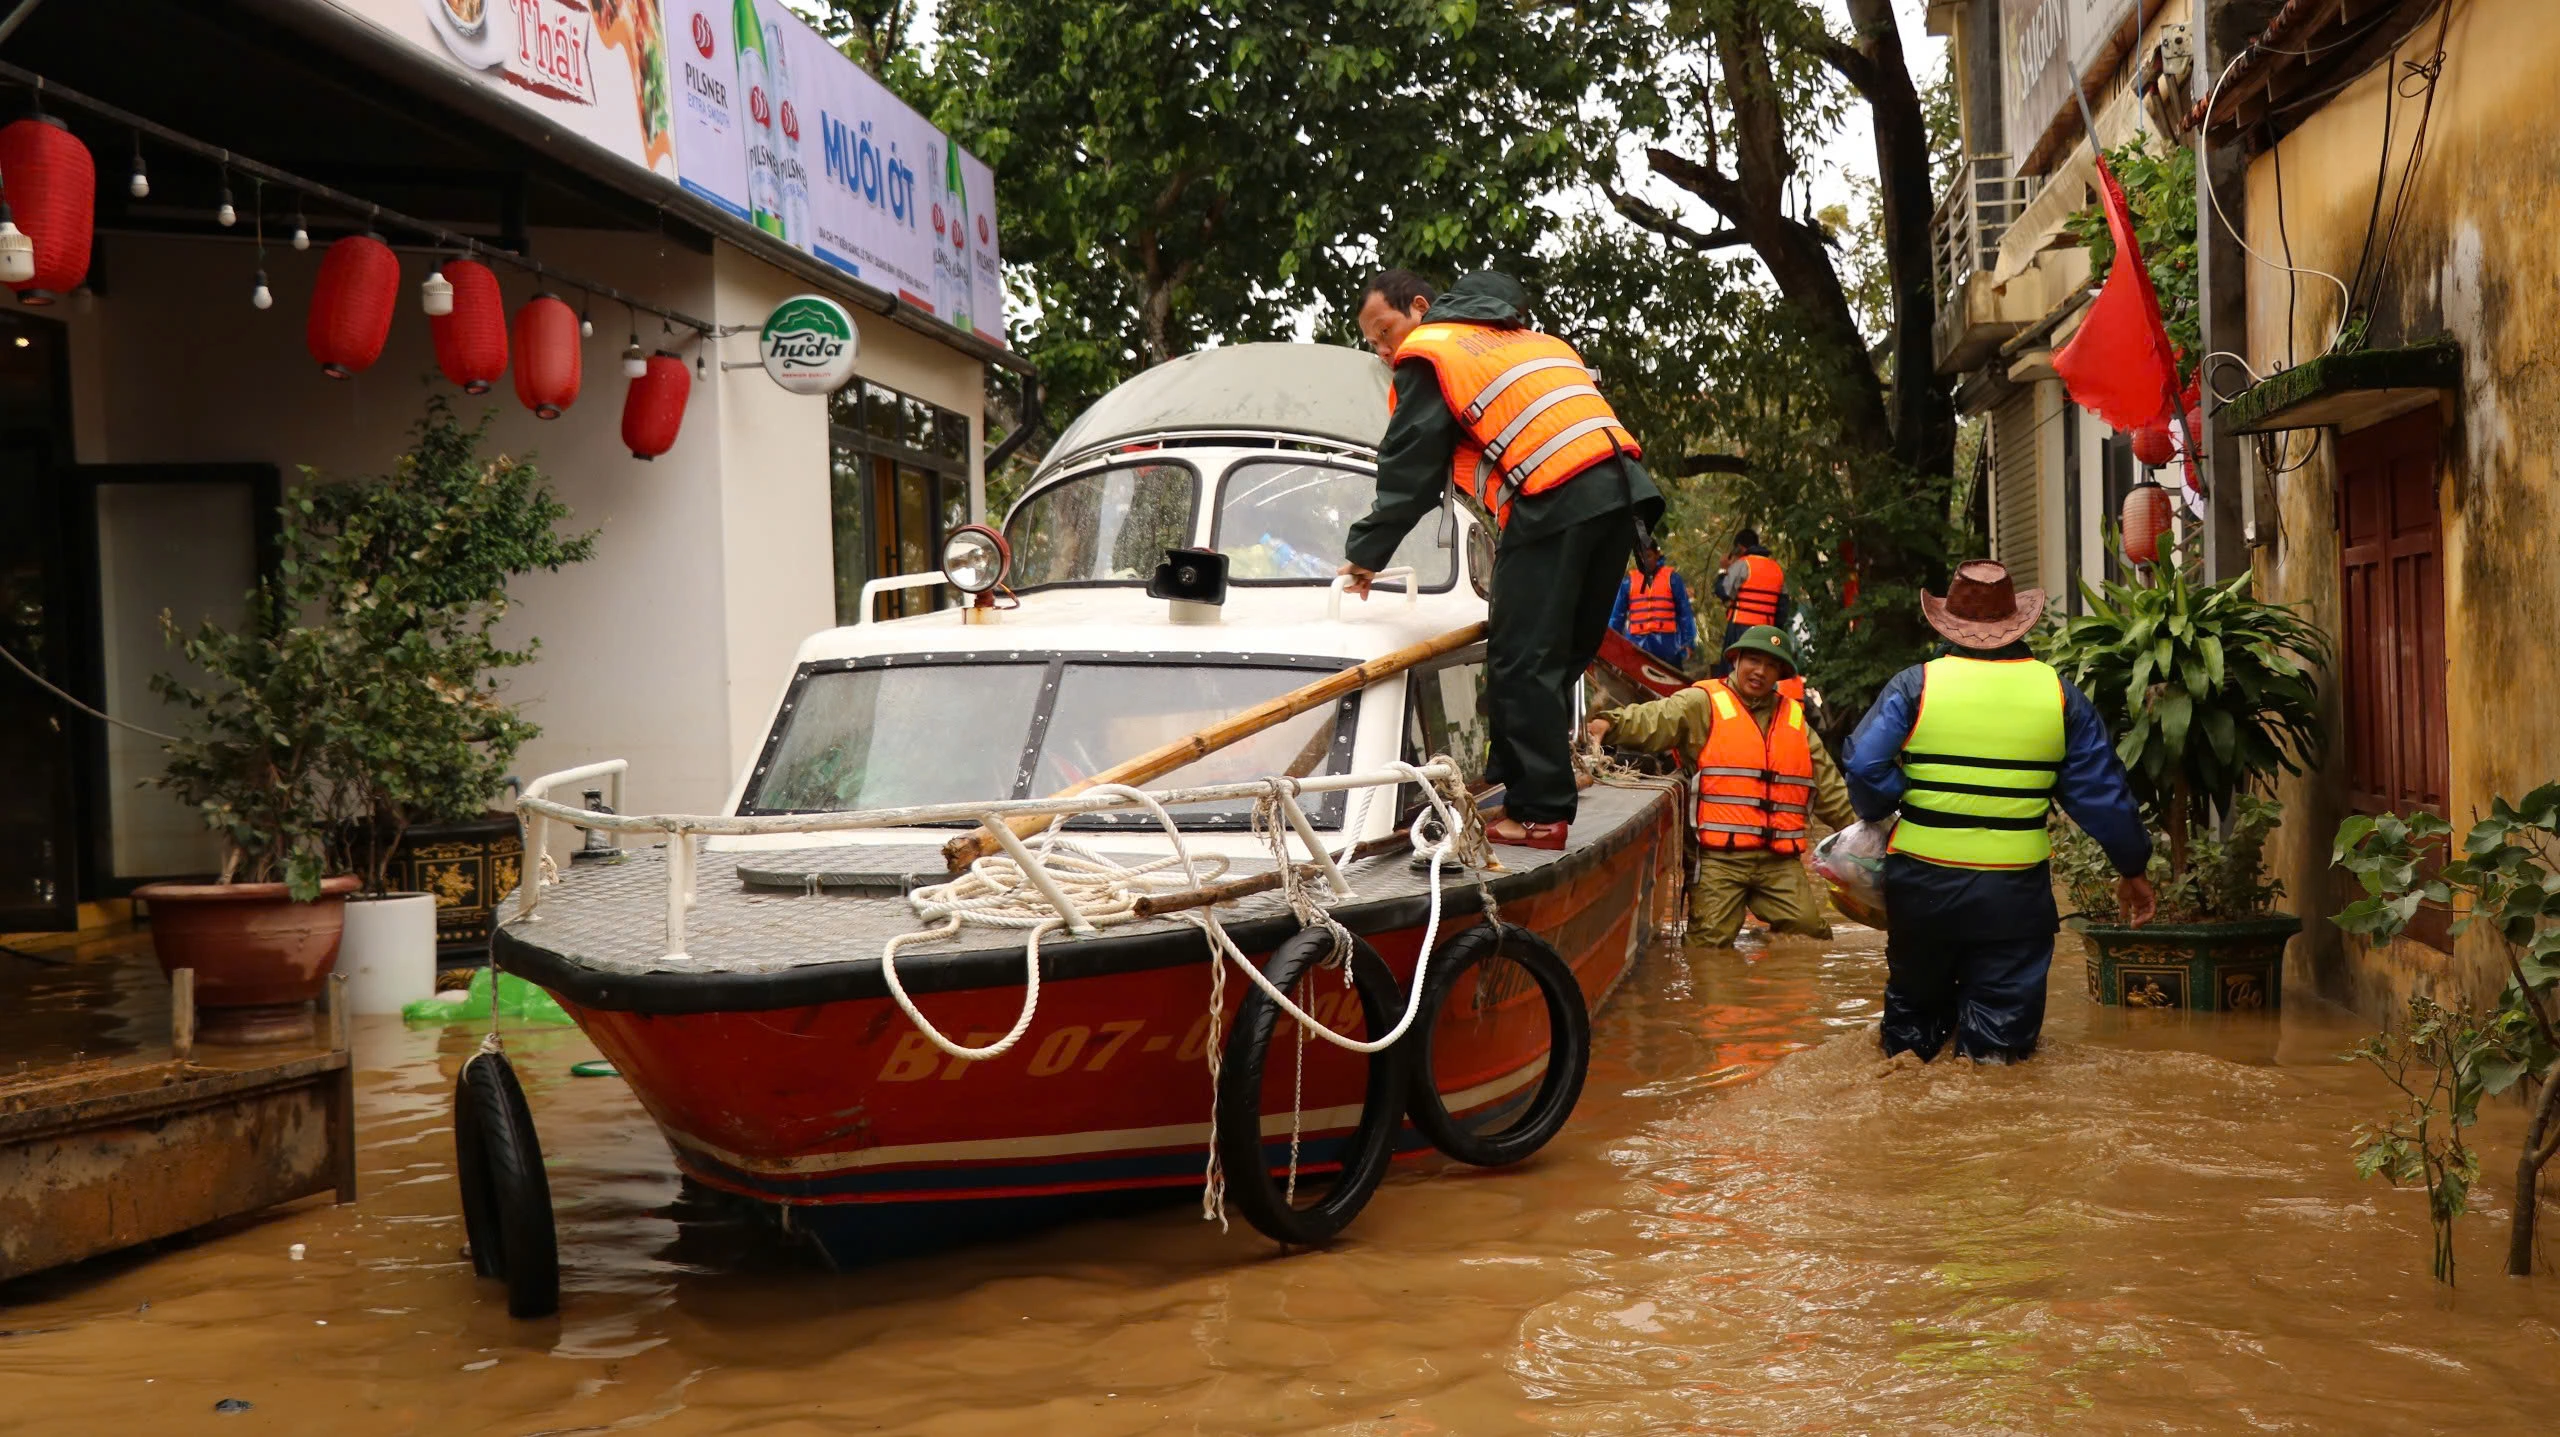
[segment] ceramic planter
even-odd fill
[[[2084,942],[2090,997],[2103,1005],[2205,1011],[2258,1011],[2279,1009],[2285,950],[2290,939],[2301,931],[2301,919],[2291,914],[2275,914],[2256,919],[2190,924],[2156,923],[2140,928],[2096,924],[2076,917],[2068,921]]]
[[[345,896],[361,884],[351,875],[324,880],[321,898],[305,903],[292,901],[284,883],[148,884],[132,895],[148,905],[155,956],[164,972],[194,969],[199,1041],[221,1044],[292,1042],[313,1036],[312,1007],[336,963],[343,929]]]

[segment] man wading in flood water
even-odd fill
[[[1923,593],[1923,615],[1955,652],[1901,672],[1887,685],[1848,742],[1843,765],[1854,806],[1869,821],[1900,813],[1884,869],[1888,969],[1881,1034],[1885,1054],[1933,1059],[1952,1035],[1957,1055],[1986,1063],[2022,1059],[2034,1053],[2044,1015],[2047,976],[2059,923],[2050,880],[2047,817],[2054,803],[2100,843],[2118,873],[2117,898],[2129,925],[2147,924],[2157,901],[2146,877],[2151,842],[2104,724],[2085,697],[2027,651],[2022,640],[2043,615],[2043,590],[2016,591],[2003,565],[1974,560],[1958,567],[1944,599]]]
[[[1796,671],[1793,650],[1782,631],[1760,625],[1741,632],[1720,656],[1729,678],[1707,680],[1668,698],[1624,708],[1592,719],[1586,729],[1595,740],[1638,751],[1676,750],[1689,760],[1696,781],[1692,823],[1702,854],[1690,897],[1690,939],[1711,946],[1730,946],[1743,925],[1746,906],[1776,932],[1823,939],[1833,936],[1800,855],[1805,851],[1809,816],[1839,829],[1856,821],[1845,787],[1798,699],[1780,690]]]
[[[1486,699],[1491,732],[1487,776],[1506,784],[1505,813],[1486,829],[1493,843],[1561,850],[1578,801],[1570,754],[1574,690],[1606,635],[1621,573],[1663,501],[1640,463],[1641,448],[1616,416],[1570,345],[1526,326],[1524,292],[1510,277],[1489,271],[1463,278],[1436,302],[1429,287],[1409,272],[1389,269],[1370,279],[1359,296],[1358,323],[1374,350],[1394,368],[1389,423],[1378,450],[1373,510],[1349,527],[1342,570],[1361,597],[1414,524],[1440,507],[1452,483],[1501,534],[1489,601]]]

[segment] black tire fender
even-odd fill
[[[1402,1117],[1406,1042],[1367,1057],[1368,1074],[1360,1119],[1346,1143],[1341,1167],[1321,1197],[1309,1207],[1291,1206],[1282,1182],[1274,1177],[1261,1137],[1261,1095],[1267,1063],[1283,1013],[1258,985],[1248,985],[1224,1047],[1216,1105],[1217,1147],[1230,1199],[1257,1230],[1286,1246],[1317,1247],[1330,1242],[1365,1205],[1387,1173]],[[1402,1012],[1402,987],[1374,949],[1355,935],[1350,969],[1369,1035],[1383,1035],[1392,1029]],[[1334,952],[1329,929],[1305,928],[1281,944],[1262,969],[1267,980],[1284,993]]]
[[[1592,1052],[1589,1007],[1574,972],[1552,946],[1529,929],[1486,922],[1444,941],[1428,965],[1420,1013],[1406,1038],[1407,1110],[1416,1128],[1443,1154],[1471,1165],[1493,1167],[1520,1162],[1541,1149],[1570,1120],[1586,1080]],[[1537,1089],[1515,1121],[1492,1133],[1475,1130],[1451,1113],[1436,1086],[1431,1051],[1444,1006],[1457,981],[1470,970],[1496,958],[1518,965],[1535,983],[1544,999],[1550,1030],[1550,1057]]]
[[[466,1061],[456,1087],[454,1121],[458,1180],[466,1232],[476,1273],[505,1282],[510,1315],[520,1318],[546,1317],[559,1309],[559,1281],[556,1230],[537,1136],[520,1083],[502,1052],[481,1051]]]

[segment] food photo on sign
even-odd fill
[[[677,177],[674,89],[669,79],[663,0],[330,0],[409,46],[468,72],[474,81],[627,160],[671,180]]]

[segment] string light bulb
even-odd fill
[[[637,311],[626,302],[626,307],[632,323],[627,345],[621,357],[621,370],[626,378],[637,379],[647,375],[647,356],[640,346],[637,328]]]
[[[579,334],[582,339],[592,338],[594,331],[592,316],[593,295],[589,294],[583,297],[580,312]]]
[[[266,272],[262,268],[256,272],[250,299],[253,308],[262,311],[272,308],[273,298],[269,286]]]
[[[263,180],[253,179],[253,230],[255,238],[255,262],[256,266],[250,300],[253,309],[263,311],[272,307],[273,299],[264,267],[263,214]]]
[[[226,170],[220,185],[218,205],[215,214],[217,224],[226,228],[236,225],[237,214]]]
[[[128,183],[128,192],[133,199],[144,199],[150,194],[150,183],[139,141],[139,134],[137,130],[133,136],[131,173]]]
[[[295,226],[290,239],[291,247],[297,251],[308,251],[311,242],[306,223],[299,207],[297,207]]]
[[[32,281],[35,271],[34,241],[15,224],[5,196],[5,182],[0,180],[0,284],[17,285]]]
[[[706,382],[708,377],[707,360],[708,335],[698,332],[697,339],[697,352],[694,367],[697,382]]]
[[[454,310],[454,287],[439,268],[430,271],[421,285],[421,301],[423,313],[431,317],[449,316]]]

